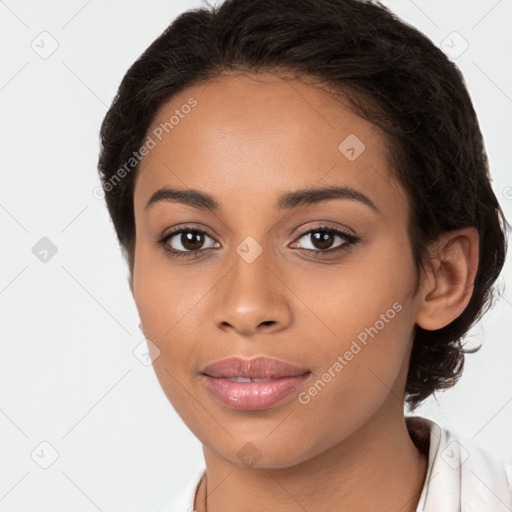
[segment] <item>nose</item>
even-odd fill
[[[240,335],[248,336],[266,333],[275,333],[288,327],[292,319],[290,296],[293,295],[280,277],[281,273],[264,251],[260,256],[250,263],[236,254],[233,260],[233,266],[219,283],[216,288],[213,317],[216,327],[226,331],[233,331]]]

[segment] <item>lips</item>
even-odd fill
[[[222,403],[230,408],[242,411],[254,411],[273,408],[299,388],[303,386],[312,374],[309,370],[274,358],[264,357],[257,357],[253,359],[246,359],[238,357],[233,357],[215,362],[205,367],[201,373],[203,381],[207,389]]]
[[[294,377],[303,375],[309,373],[309,370],[274,358],[264,357],[258,357],[251,359],[247,359],[239,357],[232,357],[218,361],[206,366],[201,373],[210,377],[228,379],[237,382],[261,382],[288,377]]]

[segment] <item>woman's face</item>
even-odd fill
[[[389,421],[403,414],[403,396],[417,306],[413,291],[416,277],[406,226],[409,211],[404,193],[391,178],[386,158],[384,138],[376,127],[341,106],[326,92],[297,80],[286,81],[267,74],[265,83],[237,75],[228,76],[184,90],[161,108],[148,133],[153,142],[139,169],[134,195],[136,242],[132,289],[145,337],[160,350],[152,349],[154,368],[162,388],[182,419],[207,449],[235,465],[251,464],[257,467],[285,467],[305,461],[347,440],[375,421]],[[282,379],[285,394],[277,396],[271,393],[275,383],[227,383],[202,374],[208,364],[233,356],[248,358],[267,355],[303,369],[306,376],[296,380]],[[192,190],[211,197],[217,208],[205,200],[161,197],[146,205],[155,192],[164,187],[175,191]],[[338,186],[339,193],[304,194],[294,199],[292,193]],[[215,380],[227,389],[223,400],[207,385]],[[252,386],[256,398],[246,401],[239,395]],[[358,192],[351,196],[342,187]],[[164,243],[156,242],[172,232]]]

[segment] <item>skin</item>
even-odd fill
[[[472,227],[445,234],[431,249],[433,268],[422,275],[418,295],[412,295],[416,276],[407,230],[409,207],[404,191],[390,175],[385,138],[377,127],[355,115],[320,88],[304,81],[261,74],[258,80],[234,73],[186,89],[162,106],[148,132],[166,120],[192,96],[199,104],[145,157],[139,169],[133,198],[136,224],[135,264],[130,284],[145,336],[161,350],[153,365],[162,388],[179,415],[202,444],[207,471],[196,496],[195,510],[211,512],[250,511],[415,511],[425,477],[428,458],[413,445],[406,428],[403,411],[405,383],[415,323],[426,329],[439,329],[457,317],[469,302],[478,262],[478,235]],[[238,411],[221,404],[205,386],[199,371],[207,364],[234,355],[249,357],[266,354],[308,369],[313,373],[305,385],[276,405],[263,411]],[[372,326],[397,302],[403,307],[308,404],[299,403],[297,396],[326,372],[365,328]],[[367,195],[380,212],[354,199],[335,199],[281,211],[273,207],[281,193],[316,186],[349,186]],[[206,231],[201,255],[187,258],[171,258],[156,241],[172,227],[186,224]],[[144,209],[153,192],[164,186],[197,189],[215,197],[222,209],[214,213],[171,201],[160,201]],[[312,248],[328,250],[302,231],[325,225],[357,235],[361,240],[332,255],[313,255]],[[365,150],[352,162],[337,147],[351,133],[365,143]],[[256,240],[263,252],[250,264],[235,251],[248,235]],[[243,448],[260,457],[253,465],[246,465],[238,455]],[[185,252],[180,233],[166,244]],[[332,248],[349,242],[333,235]]]

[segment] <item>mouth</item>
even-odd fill
[[[204,382],[208,390],[222,403],[233,409],[244,410],[259,410],[271,408],[276,405],[295,390],[302,386],[311,374],[309,370],[274,358],[262,357],[251,359],[246,359],[238,357],[234,357],[215,362],[205,367],[201,373]]]

